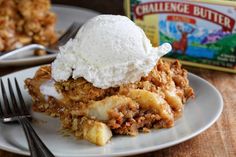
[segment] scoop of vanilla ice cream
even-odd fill
[[[159,58],[167,53],[171,50],[171,46],[167,43],[155,48],[153,47],[141,28],[140,28],[128,18],[124,16],[112,15],[100,15],[91,19],[81,27],[75,38],[67,42],[64,46],[60,47],[60,52],[55,60],[52,64],[52,77],[57,81],[62,81],[66,80],[72,76],[75,79],[82,76],[84,78],[95,86],[103,89],[111,87],[115,87],[123,84],[132,83],[140,80],[142,76],[146,76],[153,68],[156,64]]]

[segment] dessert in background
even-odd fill
[[[64,46],[60,47],[60,52],[55,60],[51,65],[40,67],[33,78],[29,78],[25,80],[26,86],[33,100],[33,107],[34,111],[43,112],[56,117],[60,117],[62,128],[71,132],[78,138],[85,139],[97,145],[105,145],[113,135],[129,135],[134,136],[141,132],[148,132],[153,128],[168,128],[174,126],[174,120],[180,117],[183,111],[184,105],[188,99],[194,95],[193,89],[189,85],[187,77],[187,71],[183,69],[178,61],[172,62],[165,62],[159,58],[171,50],[170,45],[166,43],[158,47],[154,48],[142,30],[126,17],[113,15],[101,15],[91,19],[83,25],[77,34],[76,38],[69,41]]]
[[[57,36],[55,30],[56,16],[50,9],[51,7],[50,0],[0,0],[0,52],[4,52],[12,50],[27,44],[34,43],[42,44],[43,45],[48,46],[56,42]],[[40,50],[38,53],[40,54]]]

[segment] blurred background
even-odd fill
[[[123,0],[94,0],[90,1],[86,0],[52,0],[52,3],[57,4],[64,4],[68,5],[77,6],[90,9],[95,10],[101,13],[108,14],[119,14],[123,15],[124,13],[123,4]]]

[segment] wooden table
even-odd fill
[[[189,157],[187,156],[196,157],[236,157],[236,75],[227,73],[208,70],[190,68],[189,71],[194,73],[209,81],[211,83],[220,91],[224,99],[224,109],[222,114],[218,121],[214,125],[204,132],[196,137],[185,142],[172,147],[161,150],[154,152],[133,156],[134,157],[154,157],[152,156],[159,157]],[[14,71],[19,70],[27,67],[11,68],[0,68],[0,76]],[[19,155],[0,150],[0,157],[24,157]]]

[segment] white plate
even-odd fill
[[[93,17],[99,14],[99,13],[94,11],[82,8],[69,6],[59,5],[53,5],[52,10],[56,13],[57,17],[57,22],[56,29],[57,31],[61,31],[65,30],[74,22],[84,23],[84,22]],[[32,65],[49,62],[53,60],[56,56],[56,54],[47,55],[43,56],[33,56],[33,52],[26,52],[28,53],[24,53],[21,55],[17,56],[13,59],[9,59],[3,60],[0,61],[0,66],[11,66]],[[25,58],[23,57],[21,56],[25,56]],[[19,59],[16,58],[18,57]]]
[[[136,137],[124,136],[119,136],[113,137],[110,143],[102,147],[94,145],[86,141],[73,139],[73,136],[67,137],[63,137],[59,132],[60,125],[58,120],[40,113],[34,113],[34,118],[43,122],[41,123],[34,124],[34,128],[45,143],[54,154],[59,157],[83,157],[94,156],[98,157],[105,156],[119,156],[137,154],[156,150],[168,147],[190,139],[204,131],[212,125],[219,117],[223,108],[223,101],[222,97],[216,88],[201,78],[193,74],[189,74],[190,83],[197,96],[186,104],[183,116],[178,120],[176,122],[174,127],[167,129],[152,130],[151,133],[145,134],[140,134]],[[20,126],[16,124],[12,125],[6,125],[0,124],[0,148],[9,151],[21,154],[28,155],[26,139]],[[25,78],[33,76],[38,67],[29,69],[10,74],[3,77],[3,80],[6,84],[6,78],[11,78],[16,77],[18,80],[22,89],[23,89]],[[31,98],[24,89],[23,94],[27,103],[31,103]]]

